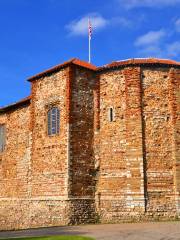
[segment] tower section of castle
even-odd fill
[[[100,90],[99,94],[100,98],[99,130],[95,139],[95,148],[98,153],[98,179],[96,189],[96,208],[102,222],[117,222],[120,220],[159,219],[174,218],[179,216],[180,208],[179,188],[180,174],[179,135],[180,119],[179,115],[180,111],[180,69],[178,64],[173,65],[171,61],[152,59],[135,59],[119,62],[114,62],[99,69],[99,80]]]

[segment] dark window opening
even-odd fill
[[[109,121],[112,122],[114,121],[114,113],[113,108],[110,108],[109,111]]]
[[[56,107],[54,107],[48,111],[48,135],[54,135],[59,134],[60,126],[60,112],[58,108]]]

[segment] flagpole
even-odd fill
[[[91,38],[89,34],[89,64],[91,61]]]
[[[88,18],[88,30],[89,44],[89,64],[91,61],[91,40],[92,28],[90,20],[90,18]]]

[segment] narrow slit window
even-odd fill
[[[55,135],[59,134],[60,124],[60,112],[58,108],[56,107],[54,107],[48,111],[48,135]]]
[[[3,152],[5,150],[6,138],[6,130],[5,125],[0,125],[0,152]]]
[[[112,122],[114,121],[114,111],[112,107],[109,109],[109,121]]]

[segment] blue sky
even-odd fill
[[[92,45],[92,63],[98,66],[117,60],[139,57],[154,57],[174,59],[180,61],[180,0],[75,0],[0,0],[0,80],[1,84],[0,93],[0,106],[6,105],[29,95],[30,91],[30,84],[26,82],[27,78],[41,71],[74,57],[84,60],[88,60],[88,47],[87,20],[90,16],[93,28]]]

